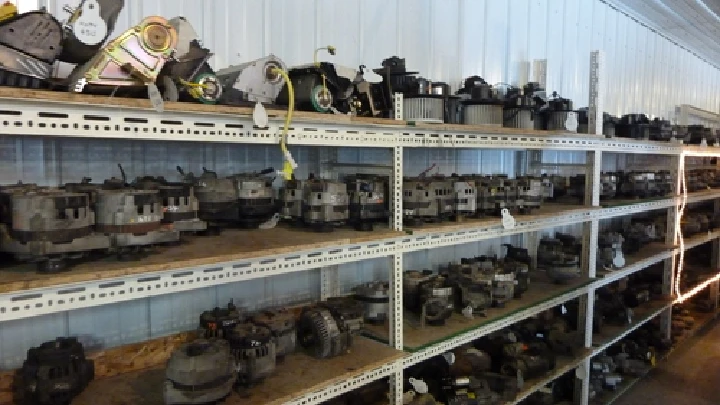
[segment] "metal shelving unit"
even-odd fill
[[[105,278],[72,284],[46,282],[41,287],[21,283],[0,293],[0,323],[61,312],[285,274],[322,268],[322,296],[330,294],[337,264],[387,257],[392,301],[388,344],[399,351],[404,349],[402,290],[403,257],[406,253],[515,235],[528,235],[531,241],[542,230],[565,225],[584,224],[583,262],[588,283],[544,300],[530,307],[488,321],[476,328],[448,338],[369,371],[357,372],[341,383],[332,383],[286,402],[301,405],[317,404],[383,377],[391,377],[391,403],[402,404],[403,369],[575,298],[581,298],[580,325],[585,331],[585,354],[566,363],[523,393],[523,397],[565,372],[576,368],[580,381],[576,403],[588,404],[589,358],[601,348],[593,346],[592,315],[595,289],[664,260],[668,263],[665,284],[670,295],[674,259],[680,248],[676,245],[674,216],[682,197],[665,198],[607,207],[600,207],[599,183],[603,152],[664,155],[672,157],[675,172],[681,172],[685,156],[720,156],[720,148],[606,138],[596,135],[568,134],[524,134],[520,131],[492,130],[450,126],[416,126],[359,122],[343,118],[336,123],[320,118],[300,118],[293,124],[288,141],[290,146],[368,147],[392,149],[392,214],[389,228],[396,233],[359,243],[345,243],[321,247],[310,245],[283,254],[261,251],[251,258],[200,264],[168,263],[170,270]],[[515,228],[504,228],[499,218],[413,229],[411,234],[402,233],[403,148],[438,148],[582,151],[587,153],[586,205],[549,213],[518,217]],[[113,105],[106,99],[57,96],[57,100],[17,99],[6,89],[0,89],[0,134],[16,136],[41,136],[144,140],[235,143],[274,145],[278,143],[282,117],[271,117],[269,128],[255,128],[250,117],[228,107],[218,107],[219,112],[177,110],[172,106],[161,114],[145,106]],[[667,208],[669,215],[667,245],[617,271],[598,276],[595,266],[599,220]],[[596,51],[591,57],[590,112],[592,132],[601,133],[602,99],[599,91],[603,56]],[[719,239],[720,231],[685,240],[685,249]],[[697,202],[720,199],[720,190],[689,194],[687,202]],[[660,313],[669,318],[671,307],[669,303],[656,309],[645,321]],[[643,323],[638,322],[615,338],[620,338]]]

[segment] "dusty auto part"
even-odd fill
[[[219,103],[233,105],[245,105],[249,103],[258,102],[266,104],[274,104],[281,90],[285,84],[284,78],[275,69],[287,70],[285,63],[275,55],[271,54],[265,57],[248,62],[218,70],[216,74],[223,89]]]
[[[11,254],[18,260],[35,262],[39,272],[53,272],[65,270],[68,260],[85,257],[93,250],[107,250],[110,246],[109,236],[94,233],[95,213],[90,205],[89,196],[83,193],[75,193],[63,190],[37,187],[22,184],[0,188],[0,251]]]
[[[620,233],[614,232],[606,232],[600,234],[598,240],[598,249],[597,260],[600,268],[609,270],[622,268],[625,264],[625,260],[622,248],[624,239]]]
[[[502,126],[504,121],[503,116],[503,107],[504,101],[493,86],[489,84],[480,76],[472,76],[465,79],[463,86],[457,93],[461,98],[463,106],[463,123],[467,125],[485,125]]]
[[[168,405],[175,404],[203,404],[221,400],[230,394],[236,381],[237,375],[235,368],[235,362],[230,350],[230,346],[227,341],[218,339],[214,340],[198,339],[192,342],[180,345],[171,355],[166,367],[164,389],[164,403]]]
[[[424,221],[437,221],[449,219],[453,214],[455,203],[453,182],[443,176],[438,176],[426,177],[422,176],[413,178],[403,178],[403,216],[405,221],[409,224],[418,224]]]
[[[140,190],[157,190],[162,205],[163,215],[161,222],[167,225],[171,225],[173,229],[182,232],[197,232],[207,230],[207,223],[199,219],[198,215],[199,207],[199,203],[195,195],[192,184],[184,183],[176,183],[170,182],[162,177],[157,177],[146,176],[137,178],[132,184],[133,187]],[[181,175],[185,175],[179,165],[177,168]]]
[[[560,97],[557,93],[553,91],[552,98],[548,99],[546,105],[541,111],[545,125],[544,129],[549,130],[573,132],[577,132],[577,122],[576,113],[573,109],[573,105],[572,100]],[[574,120],[575,124],[574,126],[570,125],[573,121]]]
[[[542,125],[535,121],[540,121],[539,110],[546,103],[541,95],[545,92],[537,82],[528,82],[522,89],[515,87],[508,88],[505,95],[503,110],[503,126],[512,128],[535,129]]]
[[[278,202],[280,209],[280,213],[283,218],[292,220],[298,222],[302,221],[303,192],[305,181],[296,179],[294,175],[293,175],[292,179],[285,181],[282,188],[279,190]]]
[[[319,62],[288,68],[288,74],[294,88],[295,102],[295,108],[302,111],[313,111],[326,113],[334,110],[344,114],[354,110],[354,98],[355,84],[363,80],[362,73],[356,69],[326,62]],[[276,99],[277,105],[287,105],[289,101],[288,85],[284,83]]]
[[[303,192],[303,220],[306,225],[310,226],[317,231],[326,232],[334,230],[335,226],[343,225],[348,222],[349,214],[349,198],[346,183],[329,180],[313,179],[309,179],[305,184]]]
[[[453,185],[455,201],[454,210],[454,215],[474,216],[477,211],[477,189],[474,180],[471,179],[464,176],[458,176],[454,174],[451,178]]]
[[[239,384],[246,386],[251,386],[261,381],[273,373],[276,367],[276,343],[269,328],[249,323],[241,323],[234,326],[226,338],[230,345],[230,350],[234,358],[237,374]]]
[[[359,174],[345,177],[347,188],[349,203],[349,213],[348,220],[358,231],[373,231],[373,223],[388,219],[389,205],[390,196],[388,192],[389,179],[387,177]]]
[[[295,352],[297,343],[296,322],[294,314],[286,309],[274,309],[272,310],[264,310],[257,313],[252,316],[252,322],[257,325],[262,326],[269,329],[275,341],[276,347],[276,355],[278,360],[282,360],[287,355]]]
[[[202,312],[199,318],[199,326],[201,330],[201,335],[207,338],[212,338],[214,337],[227,339],[232,330],[237,325],[244,321],[244,317],[240,309],[235,306],[231,300],[225,308],[216,307],[212,310]]]
[[[362,304],[350,298],[340,297],[332,297],[325,301],[318,302],[315,306],[304,308],[297,325],[298,342],[304,348],[309,351],[317,358],[326,358],[338,356],[344,354],[352,347],[354,335],[359,331],[363,324],[364,309]]]
[[[27,357],[20,370],[25,398],[28,402],[44,405],[53,405],[69,403],[84,390],[94,377],[94,361],[86,359],[83,346],[75,337],[58,338],[53,341],[43,343],[38,347],[34,347],[28,350]]]
[[[117,19],[125,4],[125,0],[81,0],[76,8],[65,6],[63,10],[71,15],[63,25],[65,37],[64,45],[59,59],[64,62],[75,64],[85,63],[95,55],[114,31]]]
[[[414,78],[405,89],[403,96],[403,119],[410,122],[444,123],[446,113],[445,106],[445,100],[449,95],[449,87],[444,83],[436,83],[423,78]]]
[[[643,114],[628,114],[621,117],[616,127],[616,136],[635,139],[649,139],[651,128],[650,122],[647,116]]]
[[[389,319],[389,303],[390,299],[389,292],[389,283],[384,281],[375,281],[362,284],[354,288],[355,299],[363,303],[365,310],[365,321],[371,323],[382,323]]]
[[[489,384],[485,379],[472,376],[462,376],[460,377],[447,378],[442,381],[443,400],[449,405],[475,405],[479,404],[488,405],[498,405],[502,402],[499,394],[491,390]]]
[[[420,312],[424,323],[431,325],[444,325],[445,321],[453,314],[454,305],[453,288],[446,285],[444,276],[433,276],[428,280],[420,282],[418,286],[419,293],[419,297],[421,304]]]
[[[78,93],[98,91],[106,91],[115,87],[142,87],[150,83],[154,83],[163,67],[171,57],[177,45],[178,38],[176,29],[163,17],[154,16],[145,18],[137,25],[127,30],[114,39],[108,42],[94,57],[84,64],[77,66],[69,76],[69,91]]]
[[[564,244],[560,239],[543,237],[540,241],[537,252],[537,265],[539,269],[544,269],[549,277],[557,283],[565,283],[580,276],[581,272],[579,255],[574,252],[568,252]]]
[[[609,114],[604,111],[602,121],[602,135],[608,138],[616,137],[616,126],[619,120],[618,118]],[[588,126],[589,125],[588,108],[581,108],[577,110],[578,118],[578,133],[586,134],[590,132]]]
[[[176,17],[169,20],[168,24],[174,29],[178,38],[173,57],[164,64],[158,76],[159,87],[166,101],[198,101],[205,104],[215,104],[222,95],[223,87],[208,61],[213,55],[210,50],[201,46],[200,38],[190,23],[183,17]]]

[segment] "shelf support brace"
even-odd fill
[[[663,281],[662,290],[663,295],[669,298],[674,298],[674,290],[675,270],[677,266],[677,254],[673,254],[670,258],[664,261]],[[668,208],[667,214],[666,235],[666,244],[675,246],[679,241],[676,236],[676,221],[679,214],[679,207],[677,204],[672,207]],[[684,156],[670,156],[670,167],[674,168],[674,175],[675,181],[673,191],[673,195],[680,195],[681,180],[680,175],[683,171],[684,161]],[[671,329],[672,305],[667,310],[662,313],[660,317],[661,332],[663,337],[667,339],[671,339]]]

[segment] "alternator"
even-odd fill
[[[261,381],[272,373],[276,367],[276,345],[269,329],[261,326],[257,326],[253,324],[246,323],[236,325],[227,338],[230,343],[231,351],[234,357],[238,376],[238,382],[244,385],[251,385]]]
[[[318,358],[327,358],[336,356],[346,353],[353,343],[353,335],[362,328],[364,310],[362,304],[350,298],[338,297],[332,297],[325,301],[320,302],[315,306],[304,309],[298,322],[298,340],[301,346],[309,350]]]
[[[266,310],[254,315],[251,320],[257,325],[265,327],[269,329],[276,342],[276,354],[279,359],[283,359],[287,355],[295,352],[297,340],[296,327],[296,323],[294,315],[285,309],[278,309],[274,310]]]
[[[200,322],[201,334],[208,338],[214,337],[223,338],[227,338],[235,326],[243,320],[243,316],[237,307],[231,301],[226,308],[221,308],[217,307],[212,310],[203,312],[200,316]]]

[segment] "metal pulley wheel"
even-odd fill
[[[311,349],[315,357],[320,358],[327,358],[333,356],[333,338],[340,334],[340,332],[334,319],[330,312],[324,309],[314,308],[303,312],[298,322],[297,329],[297,334],[298,342],[304,349]]]
[[[327,112],[331,109],[333,102],[333,98],[332,94],[328,88],[321,85],[313,87],[311,94],[311,101],[314,108],[319,112]]]

